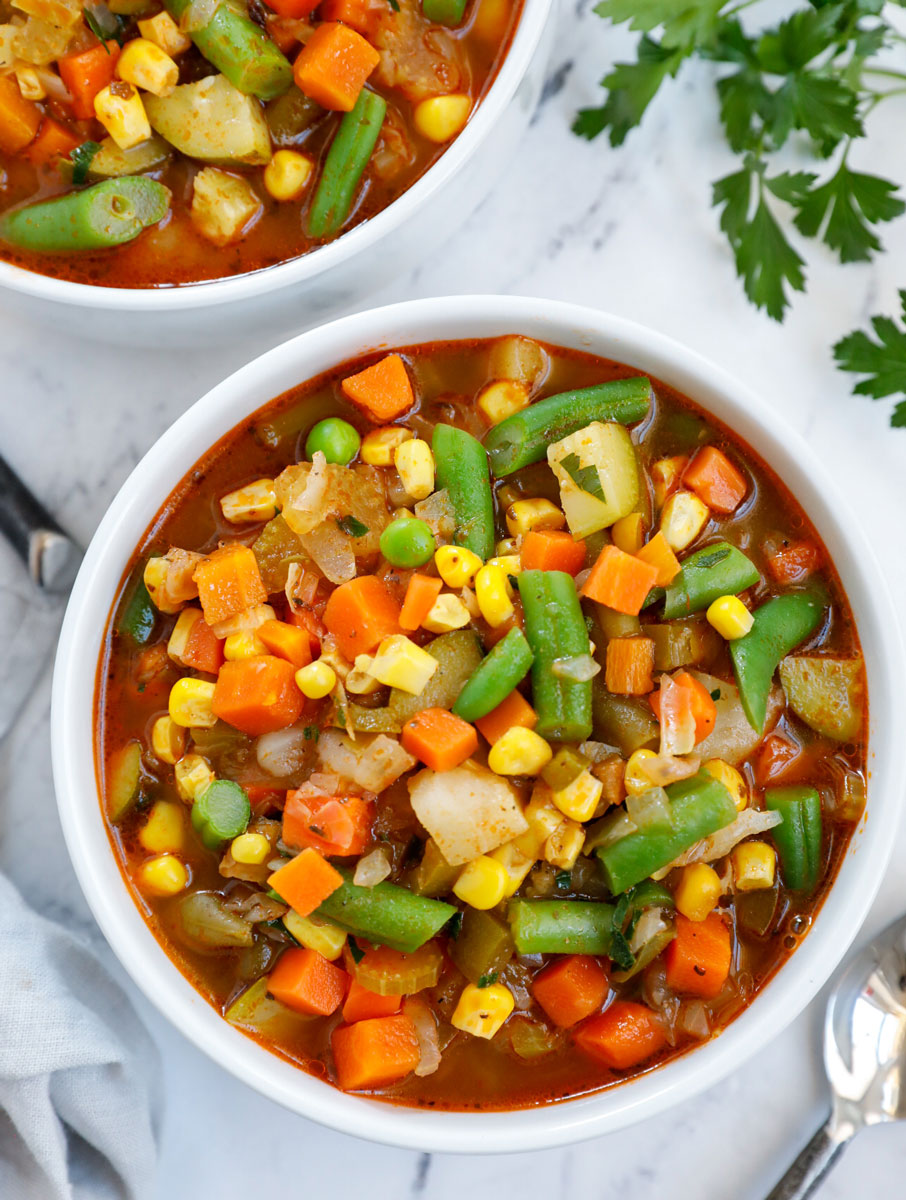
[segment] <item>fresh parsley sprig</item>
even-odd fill
[[[863,331],[854,331],[834,345],[834,356],[841,369],[867,377],[855,385],[854,392],[878,399],[901,394],[903,398],[894,405],[890,420],[892,426],[906,429],[906,289],[899,291],[904,325],[901,329],[892,318],[881,316],[872,317],[871,322],[877,341]]]
[[[879,228],[906,210],[894,181],[855,170],[848,164],[851,147],[865,136],[865,116],[888,97],[906,94],[906,73],[877,60],[881,51],[906,40],[883,16],[884,0],[815,0],[801,4],[784,20],[754,29],[737,15],[761,0],[600,0],[594,11],[602,17],[640,33],[635,62],[616,64],[601,82],[608,94],[602,105],[580,111],[572,128],[589,140],[607,131],[611,144],[618,147],[643,118],[663,83],[695,57],[721,65],[715,89],[720,119],[728,145],[740,157],[739,168],[713,184],[712,197],[748,298],[777,321],[784,319],[793,292],[806,290],[804,262],[794,243],[795,236],[822,241],[845,263],[869,260],[881,247]],[[772,159],[794,135],[811,146],[817,170],[789,172],[775,168]]]

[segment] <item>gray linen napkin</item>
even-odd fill
[[[0,1196],[5,1200],[143,1200],[150,1195],[156,1158],[155,1119],[158,1070],[156,1051],[126,996],[87,947],[73,935],[30,910],[11,883],[0,875]]]

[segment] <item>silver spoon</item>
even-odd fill
[[[824,1030],[824,1060],[833,1095],[830,1115],[769,1195],[766,1200],[807,1200],[827,1175],[851,1139],[865,1126],[906,1118],[906,917],[891,924],[845,968],[835,985],[827,1006]]]

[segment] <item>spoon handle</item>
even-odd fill
[[[854,1132],[852,1128],[840,1127],[832,1113],[814,1135],[769,1194],[765,1200],[807,1200],[830,1171],[838,1159]]]

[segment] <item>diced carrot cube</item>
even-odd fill
[[[362,1020],[350,1025],[340,1026],[332,1034],[331,1042],[338,1084],[344,1090],[356,1090],[380,1088],[400,1080],[410,1073],[420,1062],[420,1050],[415,1025],[409,1016],[398,1015]]]
[[[85,139],[75,134],[53,118],[45,117],[37,136],[25,151],[25,157],[35,165],[47,165],[58,159],[67,158]]]
[[[343,380],[341,386],[344,393],[350,400],[364,408],[379,422],[384,423],[394,419],[410,408],[415,402],[415,394],[404,362],[398,354],[390,354],[378,362],[358,373]]]
[[[803,581],[818,569],[821,563],[821,552],[814,543],[807,541],[786,542],[767,558],[767,568],[774,580],[781,586],[791,586]]]
[[[316,26],[315,30],[296,58],[293,69],[295,81],[301,91],[326,109],[347,112],[352,110],[368,77],[380,61],[380,55],[360,33],[337,22],[325,22]]]
[[[217,638],[203,617],[199,617],[189,632],[181,660],[183,666],[205,673],[215,675],[219,672],[224,660],[223,641]]]
[[[586,556],[586,545],[584,541],[575,539],[567,531],[531,531],[524,536],[520,551],[522,567],[526,570],[559,570],[575,575],[583,568]]]
[[[352,1024],[358,1021],[394,1015],[400,1011],[402,1000],[400,995],[380,995],[361,986],[356,980],[352,979],[343,1007],[342,1013],[344,1022]]]
[[[381,16],[386,12],[383,0],[324,0],[319,6],[319,17],[325,21],[338,21],[352,28],[367,38],[372,38],[380,23]]]
[[[301,916],[308,916],[342,885],[343,877],[316,849],[308,847],[269,877],[268,883],[289,906]]]
[[[659,531],[638,551],[635,557],[644,562],[657,568],[658,573],[655,586],[662,587],[667,587],[680,571],[681,566],[679,561],[669,544],[663,532]]]
[[[337,586],[328,600],[323,617],[325,627],[335,638],[342,654],[352,662],[359,654],[367,654],[374,650],[385,637],[399,633],[400,607],[385,583],[373,576],[362,576]]]
[[[414,573],[410,578],[399,618],[399,624],[402,629],[408,632],[418,629],[429,614],[442,590],[443,584],[440,578]]]
[[[73,99],[72,108],[74,114],[79,120],[93,119],[95,115],[94,108],[94,97],[113,81],[120,49],[116,42],[103,42],[79,52],[68,55],[58,60],[57,64],[60,76]]]
[[[612,545],[607,545],[602,550],[581,590],[581,594],[619,612],[630,615],[638,615],[649,593],[656,584],[658,569],[634,556],[627,554]]]
[[[295,682],[293,666],[285,660],[267,654],[243,660],[225,662],[220,669],[211,705],[215,715],[250,736],[254,737],[293,725],[301,716],[304,706],[304,698]]]
[[[737,508],[747,492],[747,483],[743,474],[734,466],[723,452],[713,446],[705,446],[697,452],[684,472],[683,484],[692,489],[709,508],[719,513],[731,513]]]
[[[651,1010],[644,1005],[630,1001],[614,1001],[605,1012],[590,1018],[577,1030],[574,1040],[581,1049],[613,1070],[625,1070],[639,1065],[663,1049],[667,1042],[666,1034]]]
[[[609,992],[608,975],[598,959],[587,955],[563,955],[533,978],[532,991],[534,998],[556,1025],[563,1028],[569,1027],[599,1011]]]
[[[519,727],[534,729],[538,719],[534,710],[518,690],[513,690],[495,709],[475,721],[476,727],[491,745],[500,739],[510,728]]]
[[[9,154],[19,153],[32,143],[38,131],[43,116],[37,104],[23,98],[13,75],[0,75],[0,151]]]
[[[288,623],[276,620],[268,620],[258,627],[255,633],[273,655],[288,660],[296,670],[312,662],[311,641],[307,630]]]
[[[197,586],[205,620],[212,626],[264,603],[268,599],[254,552],[242,543],[231,543],[218,548],[200,562],[196,568],[193,577]]]
[[[309,948],[291,948],[283,953],[268,978],[268,991],[275,999],[295,1011],[311,1015],[328,1016],[337,1010],[343,1002],[349,982],[348,974],[317,952]]]
[[[722,989],[728,976],[732,958],[731,932],[718,911],[714,911],[703,921],[693,922],[680,913],[676,913],[676,936],[665,951],[666,983],[675,992],[694,995],[706,999],[713,999]]]
[[[403,748],[419,759],[433,771],[440,772],[452,770],[474,754],[478,747],[478,737],[474,727],[456,715],[442,708],[428,708],[418,713],[403,726],[400,740]]]
[[[655,659],[655,644],[652,639],[642,636],[613,637],[608,643],[606,650],[605,685],[610,693],[626,695],[645,695],[653,690],[654,684],[652,675]]]

